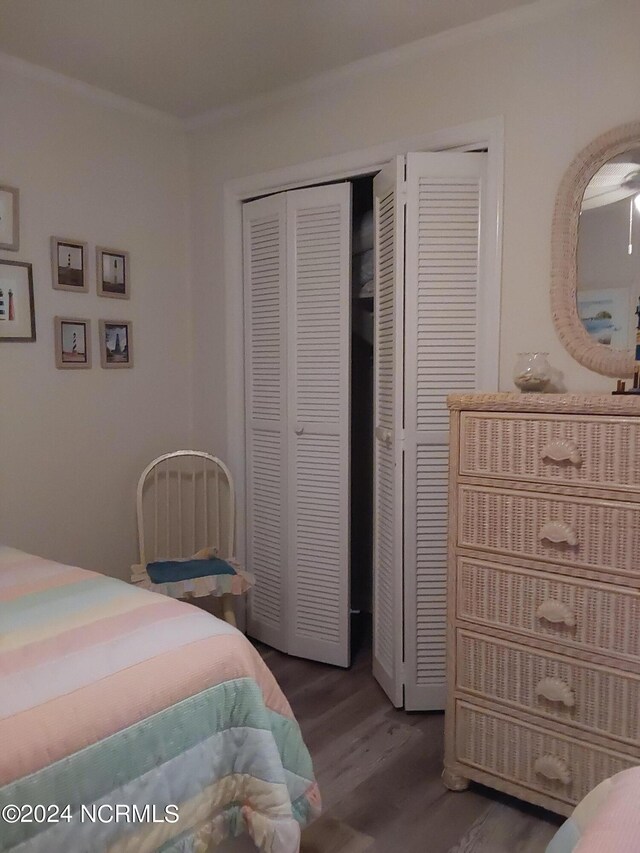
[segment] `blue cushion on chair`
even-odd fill
[[[158,584],[183,581],[184,580],[213,575],[236,575],[236,570],[224,560],[219,558],[203,559],[171,560],[150,562],[147,566],[147,572],[152,582]]]

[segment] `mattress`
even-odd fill
[[[241,632],[202,610],[102,575],[0,547],[0,851],[19,853],[146,853],[205,853],[230,837],[248,834],[260,851],[294,853],[299,849],[300,828],[320,812],[320,801],[309,754],[289,705],[262,659]]]

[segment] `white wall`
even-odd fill
[[[612,381],[585,370],[562,349],[552,324],[549,305],[551,217],[560,177],[579,150],[599,134],[620,123],[640,119],[640,4],[635,0],[606,0],[482,39],[431,52],[418,60],[346,80],[322,92],[288,100],[214,126],[193,131],[190,138],[195,326],[195,434],[199,443],[225,454],[227,437],[225,414],[228,349],[224,325],[225,296],[223,274],[223,186],[227,180],[501,115],[505,123],[504,249],[500,359],[500,388],[513,389],[511,374],[518,350],[546,350],[570,390],[611,389]]]
[[[0,542],[63,561],[126,578],[136,555],[134,495],[136,479],[146,462],[161,452],[188,444],[191,436],[190,351],[190,313],[187,256],[187,154],[183,130],[169,124],[130,114],[0,67],[0,182],[20,187],[21,241],[20,252],[0,252],[0,257],[33,262],[37,335],[36,343],[0,343]],[[86,240],[90,245],[90,293],[78,294],[52,290],[49,240],[52,235]],[[53,318],[57,314],[92,319],[93,367],[89,370],[57,370],[54,363]],[[131,301],[108,299],[96,296],[94,251],[97,244],[130,251]],[[104,370],[99,366],[98,318],[133,320],[135,366],[130,370]]]

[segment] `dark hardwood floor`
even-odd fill
[[[371,653],[365,641],[356,653],[350,671],[287,656],[267,647],[256,644],[290,702],[311,753],[323,801],[323,816],[303,833],[303,853],[507,853],[542,853],[563,819],[477,785],[462,793],[447,792],[440,779],[443,750],[443,715],[439,713],[410,713],[394,710],[371,674]]]

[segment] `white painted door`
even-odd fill
[[[286,197],[280,193],[243,205],[243,228],[245,335],[246,476],[246,543],[248,568],[255,574],[256,584],[249,596],[247,629],[250,635],[282,651],[287,651],[287,615],[289,607],[287,506],[286,502],[288,451],[287,412],[286,275]]]
[[[248,634],[286,653],[342,666],[350,663],[349,483],[350,467],[350,280],[351,184],[345,183],[286,192],[248,203],[244,207],[245,323],[247,441],[247,567],[257,578],[249,600]]]
[[[485,179],[486,155],[482,153],[441,153],[407,154],[406,184],[407,188],[405,284],[404,601],[405,659],[405,706],[409,711],[445,708],[446,675],[446,647],[447,502],[448,480],[448,411],[445,399],[449,393],[477,390],[484,363],[493,359],[497,342],[497,316],[493,322],[494,336],[480,347],[480,261],[481,205]]]
[[[351,183],[342,183],[287,192],[288,409],[287,445],[289,457],[288,501],[289,535],[288,563],[290,594],[288,621],[288,653],[345,667],[350,663],[350,567],[349,563],[350,501],[350,361]]]
[[[402,645],[403,603],[402,599],[403,569],[402,494],[403,358],[404,238],[404,158],[398,157],[384,168],[374,179],[374,215],[375,237],[374,247],[375,311],[374,353],[374,483],[373,602],[373,673],[395,707],[403,705]]]
[[[448,439],[447,395],[452,392],[495,389],[499,312],[488,318],[486,306],[495,306],[499,301],[482,291],[481,215],[486,167],[485,153],[411,153],[388,164],[374,180],[374,210],[376,226],[375,443],[374,502],[374,674],[394,704],[412,710],[443,709],[445,701]]]

